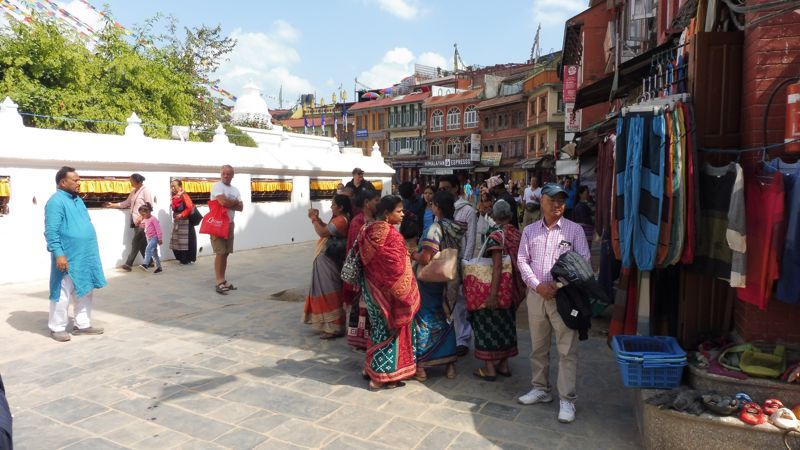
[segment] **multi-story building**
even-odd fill
[[[388,126],[388,106],[392,103],[393,98],[384,98],[374,100],[358,102],[349,108],[348,114],[353,116],[355,121],[355,146],[363,149],[365,155],[369,155],[371,151],[371,147],[376,143],[378,144],[387,164],[393,164],[389,155],[388,134],[387,130]]]
[[[399,181],[411,181],[419,176],[419,171],[427,157],[425,139],[426,117],[423,107],[423,101],[431,96],[431,92],[418,92],[392,98],[387,110],[389,141],[388,154],[393,160],[393,164]]]
[[[525,156],[526,128],[526,102],[523,94],[519,92],[511,95],[498,96],[493,98],[481,101],[478,105],[482,151],[492,153],[500,153],[500,166],[494,169],[494,174],[503,174],[506,180],[525,180],[525,171],[521,169],[515,169],[514,165]]]
[[[526,171],[530,175],[538,175],[540,179],[548,179],[549,169],[553,168],[553,161],[551,157],[564,146],[564,108],[562,84],[558,74],[558,70],[560,59],[555,59],[551,62],[539,68],[535,73],[524,80],[523,91],[527,99],[526,126],[525,138],[526,146],[525,160],[518,162],[515,166]]]
[[[478,105],[480,101],[481,88],[437,97],[430,97],[423,102],[423,106],[427,120],[425,140],[427,148],[428,159],[419,173],[423,175],[458,174],[465,178],[469,176],[475,165],[475,160],[479,158],[480,148],[472,149],[471,144],[472,134],[479,134]]]

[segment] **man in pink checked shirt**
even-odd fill
[[[557,386],[560,398],[559,422],[569,423],[575,420],[576,378],[578,332],[567,327],[558,313],[555,298],[558,287],[551,276],[550,271],[560,255],[572,249],[589,261],[590,251],[582,227],[563,217],[568,193],[559,184],[549,183],[542,188],[541,209],[543,218],[525,227],[521,240],[518,256],[518,266],[527,288],[527,305],[532,344],[531,362],[533,390],[518,398],[519,403],[526,405],[551,402],[550,385],[548,380],[551,342],[551,336],[555,333],[556,345],[559,355],[559,362]]]

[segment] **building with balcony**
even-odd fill
[[[427,124],[425,137],[428,159],[420,171],[422,175],[462,174],[466,177],[468,173],[473,170],[476,160],[480,159],[480,148],[472,149],[471,144],[472,134],[479,134],[478,106],[482,89],[475,89],[448,95],[428,98],[423,103]]]
[[[411,181],[419,176],[419,171],[427,157],[427,149],[425,141],[426,116],[423,107],[423,101],[431,96],[431,92],[419,92],[392,98],[388,108],[388,127],[389,141],[388,154],[391,159],[399,181]]]
[[[525,170],[514,168],[514,165],[525,157],[526,127],[526,101],[523,93],[519,92],[511,95],[498,96],[493,98],[481,101],[478,105],[482,152],[495,153],[500,153],[500,165],[494,169],[494,174],[503,174],[506,180],[525,180]]]
[[[362,149],[365,155],[370,155],[372,147],[376,142],[379,146],[382,154],[386,159],[387,164],[391,165],[391,157],[389,157],[388,132],[388,108],[394,98],[383,98],[379,99],[359,102],[349,108],[348,114],[353,116],[355,123],[355,142],[354,146]]]

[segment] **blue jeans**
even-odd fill
[[[158,237],[153,237],[148,240],[147,246],[145,252],[145,256],[144,260],[143,265],[148,266],[153,258],[156,264],[156,267],[160,269],[161,267],[161,263],[158,252]]]

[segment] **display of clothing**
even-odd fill
[[[746,225],[747,229],[747,282],[745,287],[737,290],[738,298],[761,309],[765,309],[772,292],[773,286],[779,275],[779,258],[782,253],[785,236],[784,221],[784,189],[783,176],[780,171],[769,170],[769,166],[762,164],[745,178]]]
[[[696,240],[696,219],[699,213],[698,184],[697,153],[696,132],[695,128],[693,108],[691,104],[680,102],[679,105],[684,113],[684,119],[686,147],[686,189],[685,189],[687,201],[685,213],[685,227],[684,234],[685,238],[682,252],[680,262],[684,264],[692,264],[694,259]]]
[[[774,158],[767,167],[773,168],[783,174],[785,211],[786,215],[786,233],[781,261],[780,272],[781,276],[778,281],[776,291],[776,297],[783,302],[795,304],[800,303],[800,277],[795,275],[800,273],[800,183],[798,179],[800,175],[800,161],[790,164]]]
[[[721,167],[714,167],[708,164],[704,165],[699,176],[700,206],[701,213],[697,218],[697,234],[704,237],[698,240],[694,258],[693,271],[732,282],[732,287],[743,287],[745,283],[746,262],[744,254],[745,230],[744,186],[743,172],[740,165],[733,162]],[[737,254],[734,265],[734,247]]]

